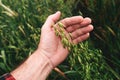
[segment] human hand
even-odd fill
[[[38,47],[37,51],[38,49],[40,53],[44,54],[51,60],[53,67],[57,66],[59,64],[63,61],[64,61],[67,56],[68,56],[69,52],[67,48],[64,48],[61,42],[61,38],[55,35],[55,32],[53,27],[52,27],[59,19],[61,14],[60,12],[56,12],[55,14],[49,16],[46,21],[42,27],[41,32],[41,37],[40,42],[38,46]],[[76,44],[87,39],[89,36],[89,32],[93,30],[93,26],[91,24],[91,19],[89,18],[84,18],[80,16],[76,16],[72,17],[66,18],[60,21],[63,25],[64,24],[66,32],[71,33],[72,38],[72,42],[75,44]]]

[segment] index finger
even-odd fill
[[[60,21],[63,25],[64,23],[65,28],[71,25],[78,24],[79,24],[83,21],[83,17],[81,16],[76,16],[72,17],[66,18]]]

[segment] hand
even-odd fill
[[[44,54],[51,60],[53,67],[57,66],[59,64],[67,57],[69,53],[68,49],[62,47],[64,46],[62,45],[60,37],[58,37],[55,35],[54,28],[51,26],[54,25],[59,19],[61,14],[59,11],[54,14],[49,16],[46,21],[42,27],[41,32],[41,36],[40,43],[39,43],[37,51],[38,49],[40,53]],[[76,44],[82,41],[87,39],[89,36],[89,32],[93,30],[93,26],[89,23],[91,23],[91,19],[89,18],[84,18],[80,16],[76,16],[72,17],[66,18],[60,21],[63,25],[64,23],[65,29],[67,32],[72,34],[72,42]]]

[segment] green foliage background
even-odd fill
[[[120,5],[119,7],[120,1],[118,0],[56,0],[6,0],[2,0],[2,5],[0,2],[0,75],[5,74],[3,73],[9,72],[15,68],[29,56],[37,47],[38,41],[39,43],[40,33],[40,29],[42,26],[46,18],[51,14],[59,10],[63,13],[61,19],[67,17],[69,17],[75,15],[83,15],[84,17],[88,17],[92,18],[94,27],[94,31],[91,34],[91,38],[88,40],[75,46],[68,58],[60,65],[58,67],[65,75],[65,77],[61,75],[57,72],[53,71],[48,78],[48,80],[120,80],[120,59],[119,61],[120,53],[119,54],[120,49]],[[6,7],[8,8],[10,9],[6,9]]]

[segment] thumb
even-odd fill
[[[47,28],[48,26],[49,28],[53,25],[59,20],[61,13],[62,12],[58,11],[56,13],[49,16],[48,17],[46,21],[43,26],[43,27]]]

